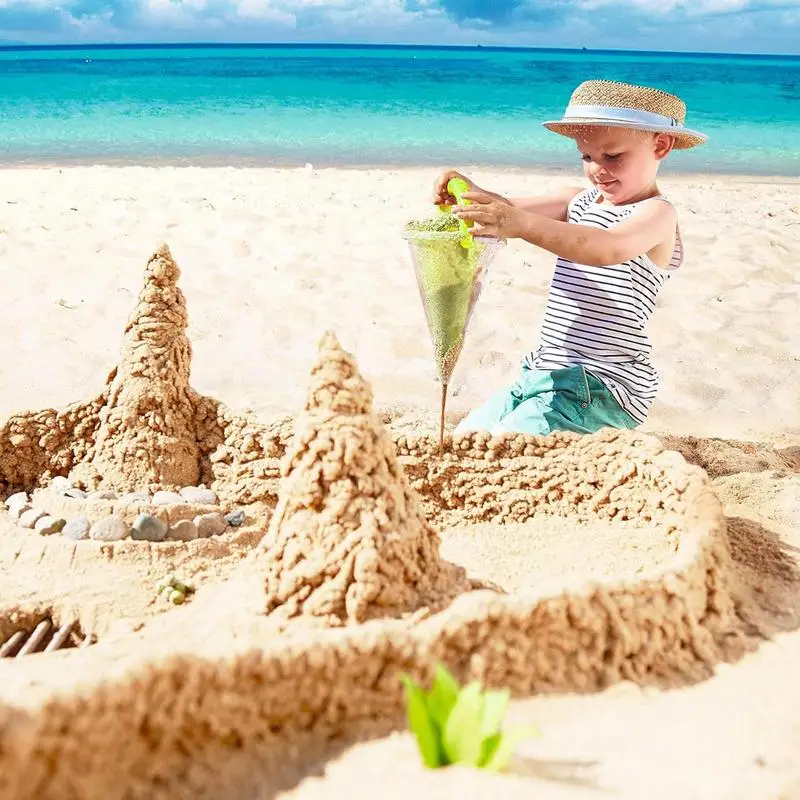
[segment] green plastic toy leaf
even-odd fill
[[[450,763],[461,763],[477,767],[480,761],[482,744],[481,725],[484,705],[481,684],[477,681],[469,684],[461,691],[457,700],[449,715],[444,729],[442,741],[445,755]]]
[[[429,713],[440,730],[444,730],[448,718],[457,701],[460,690],[460,686],[450,672],[442,663],[436,665],[434,685],[427,697],[427,705]]]
[[[487,749],[486,758],[482,765],[485,770],[498,772],[505,769],[519,744],[528,739],[537,737],[541,734],[535,726],[522,726],[507,730],[493,737],[493,746]]]
[[[485,692],[483,714],[481,725],[481,733],[484,739],[488,737],[492,737],[500,732],[503,719],[507,710],[511,695],[509,690],[505,689]]]
[[[427,708],[426,699],[423,691],[408,675],[403,675],[402,679],[406,692],[406,707],[409,726],[416,738],[418,747],[425,765],[430,768],[436,768],[442,766],[443,762],[439,741],[439,734]]]
[[[478,766],[481,768],[485,768],[485,766],[494,754],[504,735],[501,732],[484,739],[481,746],[481,756]]]

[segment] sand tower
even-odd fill
[[[181,271],[164,244],[153,254],[146,267],[144,285],[124,333],[120,362],[109,378],[105,405],[100,411],[100,422],[91,459],[77,468],[75,476],[90,485],[115,490],[136,490],[149,486],[191,486],[197,483],[200,471],[200,452],[195,433],[194,410],[189,382],[191,355],[191,346],[186,334],[188,318],[184,296],[177,283]]]
[[[342,350],[335,336],[328,332],[321,342],[319,358],[313,369],[306,406],[297,419],[294,441],[284,460],[280,500],[263,544],[266,569],[266,611],[288,619],[303,615],[330,625],[341,625],[437,607],[470,587],[464,570],[439,559],[439,536],[426,520],[398,462],[393,442],[373,411],[371,390],[360,374],[353,358]]]

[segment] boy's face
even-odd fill
[[[659,164],[670,151],[674,143],[674,138],[668,135],[613,128],[585,128],[575,135],[576,144],[583,158],[584,174],[601,192],[605,200],[617,205],[634,201],[655,182]]]

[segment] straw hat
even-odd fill
[[[589,126],[618,127],[669,134],[675,137],[674,149],[687,149],[704,143],[708,137],[701,133],[685,128],[686,106],[680,98],[657,89],[606,80],[590,80],[579,85],[572,95],[568,106],[561,120],[544,122],[546,128],[562,135],[573,136],[577,129]]]

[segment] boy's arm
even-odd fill
[[[523,211],[538,214],[549,219],[566,222],[569,203],[579,194],[583,191],[583,187],[568,186],[547,195],[512,198],[508,198],[511,205]]]
[[[675,236],[677,217],[674,209],[670,204],[655,200],[644,204],[627,219],[609,229],[603,229],[554,221],[535,214],[528,214],[521,238],[554,254],[581,264],[600,267],[619,264],[652,251],[667,240]]]
[[[470,188],[470,193],[480,194],[497,202],[510,205],[521,210],[539,214],[550,219],[566,221],[568,206],[571,200],[584,189],[574,186],[564,187],[547,195],[529,197],[507,198],[497,193],[489,191],[478,186],[470,179],[455,170],[448,170],[437,177],[434,187],[433,196],[433,203],[439,205],[445,204],[451,205],[456,201],[449,195],[447,187],[450,180],[454,178],[464,180]]]
[[[456,208],[456,213],[463,218],[478,223],[474,233],[505,238],[521,238],[554,254],[578,263],[594,266],[607,266],[621,263],[650,252],[675,235],[677,220],[675,211],[671,204],[656,200],[645,202],[628,219],[609,229],[602,229],[555,220],[511,206],[498,204],[487,196],[476,194],[465,195],[473,204]]]

